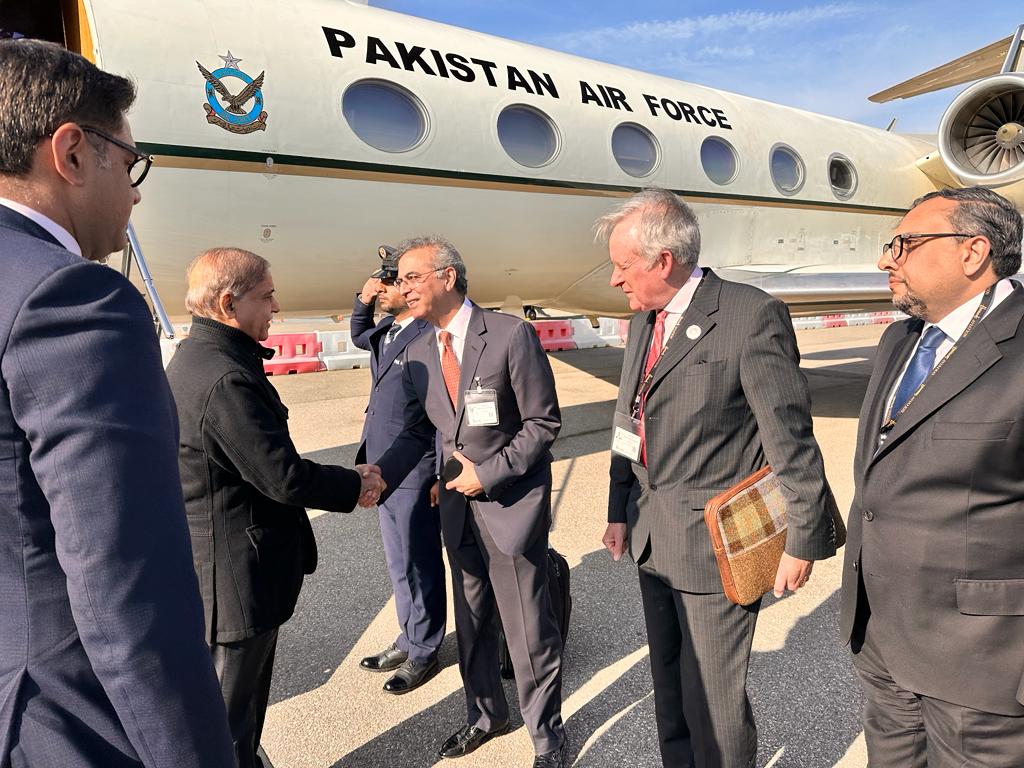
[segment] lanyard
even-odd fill
[[[927,384],[953,355],[957,350],[960,344],[971,332],[986,313],[993,297],[996,284],[992,284],[984,293],[978,308],[967,327],[949,350],[921,383],[916,390],[897,413],[891,413],[880,428],[883,439],[896,425],[897,421],[906,411],[925,388]]]
[[[680,316],[668,338],[664,341],[658,358],[654,365],[641,382],[637,391],[632,408],[631,415],[633,419],[638,419],[642,409],[642,405],[653,383],[654,376],[671,342],[682,323],[682,317]],[[650,354],[650,346],[647,351],[648,357]]]

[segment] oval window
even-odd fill
[[[521,105],[515,105],[504,108],[497,119],[498,138],[505,152],[519,164],[529,167],[540,167],[551,161],[558,149],[558,136],[550,119],[540,111]]]
[[[621,168],[628,174],[635,177],[641,177],[649,175],[657,165],[659,157],[658,145],[653,135],[647,130],[638,125],[630,123],[623,123],[616,127],[612,135],[612,149],[614,157]]]
[[[793,149],[783,145],[778,145],[770,152],[770,167],[772,180],[779,191],[787,195],[795,194],[802,187],[805,177],[804,163]]]
[[[725,185],[732,181],[736,174],[737,168],[737,156],[733,146],[723,139],[713,136],[708,138],[701,144],[700,157],[702,166],[709,179],[718,184]]]
[[[856,191],[858,179],[856,171],[851,161],[843,155],[835,154],[830,157],[828,167],[829,183],[836,197],[843,200],[849,199]]]
[[[419,144],[426,134],[426,117],[418,100],[410,93],[397,85],[381,81],[362,81],[349,86],[342,99],[343,114],[350,127],[362,141],[379,150],[389,152],[401,152],[410,150]]]

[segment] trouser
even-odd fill
[[[870,768],[1020,768],[1024,763],[1024,718],[980,711],[908,691],[895,682],[872,635],[872,618],[866,618],[866,626],[858,628],[864,639],[851,657],[865,693],[864,724]]]
[[[422,662],[435,657],[446,632],[446,593],[445,574],[441,548],[439,510],[430,506],[428,490],[398,488],[379,508],[381,533],[390,579],[394,590],[400,633],[395,644],[415,661]]]
[[[238,768],[272,768],[257,753],[260,747],[260,741],[269,699],[278,627],[251,638],[236,642],[211,644],[211,654],[226,706]]]
[[[753,768],[756,759],[757,734],[746,689],[747,668],[760,601],[750,606],[736,606],[721,593],[704,594],[676,591],[660,578],[640,566],[639,578],[648,637],[658,733],[663,765],[667,768]]]
[[[509,721],[509,711],[499,673],[497,609],[505,634],[514,671],[522,716],[538,755],[558,748],[565,738],[561,714],[561,637],[551,603],[547,583],[548,536],[544,531],[522,555],[507,555],[498,548],[471,503],[466,513],[461,541],[448,548],[454,591],[454,607],[460,666],[467,702],[467,722],[489,732]]]

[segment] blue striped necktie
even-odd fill
[[[898,413],[918,389],[932,371],[935,363],[936,351],[946,336],[944,332],[936,326],[932,326],[923,336],[907,369],[896,391],[890,412],[890,417]]]

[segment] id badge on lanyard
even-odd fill
[[[640,463],[642,441],[640,420],[630,415],[616,412],[613,421],[613,438],[611,448],[612,452],[629,460],[634,463]]]
[[[479,378],[476,378],[477,388],[464,391],[464,406],[468,425],[472,427],[489,426],[497,426],[499,422],[497,395],[496,390],[481,388]]]

